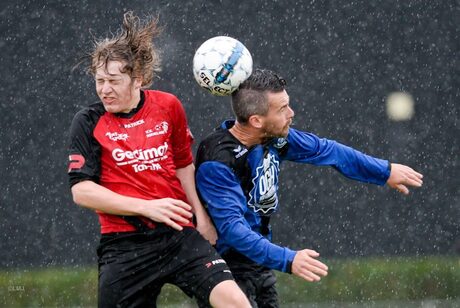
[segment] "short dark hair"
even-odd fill
[[[247,123],[249,117],[256,114],[259,115],[266,115],[269,109],[266,92],[275,92],[275,93],[284,91],[287,84],[286,81],[273,71],[266,69],[255,69],[247,80],[240,85],[237,91],[232,94],[232,109],[239,123]]]

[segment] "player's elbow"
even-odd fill
[[[250,232],[250,229],[243,224],[239,219],[228,219],[227,221],[219,225],[218,229],[219,233],[219,237],[223,242],[230,243],[243,243]]]
[[[85,181],[74,184],[71,188],[71,192],[73,200],[74,203],[80,206],[84,206],[84,200],[85,182],[87,181]]]
[[[72,194],[73,202],[78,205],[81,206],[82,202],[82,199],[80,194],[79,193],[78,189],[74,189],[74,187],[73,186],[71,190]]]

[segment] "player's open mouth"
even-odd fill
[[[115,98],[108,97],[104,97],[103,100],[104,103],[107,104],[112,104],[115,100]]]

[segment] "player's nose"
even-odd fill
[[[293,118],[295,114],[294,110],[289,106],[288,108],[289,114],[288,113],[289,117],[289,118]]]
[[[110,93],[112,90],[112,88],[109,82],[104,82],[101,89],[101,92],[104,94]]]

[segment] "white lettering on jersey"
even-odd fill
[[[153,129],[149,129],[145,131],[146,136],[147,138],[160,135],[163,135],[167,133],[169,128],[169,124],[165,121],[162,122],[154,127]]]
[[[107,132],[105,136],[107,136],[110,140],[115,141],[121,140],[125,141],[129,138],[128,134],[124,133],[111,132]]]
[[[125,151],[119,148],[115,148],[112,152],[112,158],[116,161],[118,166],[128,165],[132,165],[135,172],[138,172],[147,170],[151,170],[153,171],[162,169],[161,165],[158,162],[168,158],[167,152],[168,148],[167,142],[164,142],[164,144],[157,147],[153,147],[148,149],[140,149],[132,151]]]
[[[137,121],[136,122],[125,124],[124,125],[125,128],[132,128],[140,125],[145,123],[143,119]]]
[[[246,148],[244,148],[240,145],[238,145],[238,147],[234,149],[233,150],[234,154],[235,152],[235,158],[237,158],[237,159],[241,157],[246,153],[248,152],[248,149]]]
[[[151,170],[154,171],[159,170],[161,169],[161,165],[157,163],[152,163],[150,164],[134,164],[133,167],[135,171],[135,172],[139,172],[147,170]]]

